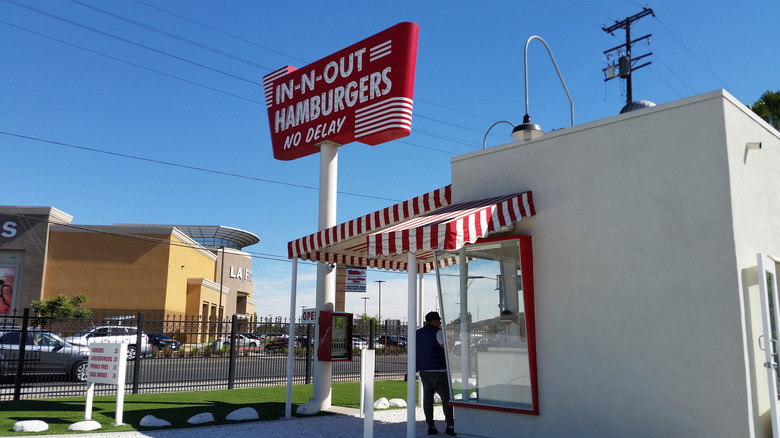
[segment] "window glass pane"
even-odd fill
[[[529,351],[526,302],[522,285],[520,244],[516,238],[468,245],[459,251],[437,252],[439,266],[450,265],[437,271],[449,368],[454,399],[461,402],[511,408],[521,410],[533,410],[532,367]]]

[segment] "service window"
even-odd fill
[[[437,280],[453,402],[455,406],[538,414],[538,402],[531,238],[527,236],[513,236],[508,238],[487,240],[468,245],[457,251],[437,251]]]

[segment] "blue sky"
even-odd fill
[[[780,3],[772,0],[685,2],[663,0],[658,2],[565,0],[531,1],[454,1],[334,2],[198,1],[0,0],[0,42],[2,49],[0,92],[0,205],[54,206],[75,217],[73,223],[100,225],[118,223],[227,225],[259,235],[260,243],[246,249],[254,255],[254,295],[259,316],[289,315],[290,263],[286,258],[286,242],[317,231],[319,157],[315,155],[292,161],[273,160],[262,86],[263,75],[286,65],[302,67],[404,20],[420,25],[412,135],[403,139],[372,147],[356,143],[343,146],[339,151],[338,216],[339,223],[449,184],[451,157],[482,148],[484,132],[498,119],[521,123],[524,112],[523,45],[532,34],[542,37],[550,47],[573,100],[575,125],[612,116],[626,103],[623,80],[604,81],[605,50],[624,43],[623,30],[611,36],[601,29],[651,6],[657,15],[640,19],[632,27],[633,38],[652,33],[649,45],[644,41],[634,45],[634,55],[652,52],[650,65],[633,73],[633,96],[659,104],[722,88],[750,105],[766,90],[780,90],[778,48]],[[569,103],[544,46],[532,41],[528,56],[530,114],[547,131],[570,126]],[[382,317],[406,318],[406,275],[369,270],[368,303],[355,293],[347,296],[347,312],[378,314],[377,280],[382,280]],[[314,266],[301,264],[298,305],[314,305]],[[487,146],[509,142],[507,124],[492,129]],[[434,307],[434,283],[426,283],[426,307]]]

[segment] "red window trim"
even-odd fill
[[[485,404],[469,403],[461,401],[450,401],[449,405],[465,408],[478,409],[532,415],[539,415],[538,370],[536,347],[535,312],[532,237],[525,235],[512,235],[491,239],[477,240],[473,245],[505,240],[518,240],[520,249],[523,295],[525,310],[530,308],[531,312],[526,312],[526,325],[529,356],[532,399],[533,409],[527,409],[507,407]]]

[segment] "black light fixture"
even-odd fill
[[[515,127],[512,132],[511,137],[517,140],[521,140],[528,141],[536,139],[541,137],[545,134],[540,125],[531,122],[530,116],[526,113],[523,119],[523,123]]]
[[[573,103],[569,93],[553,55],[547,43],[540,36],[531,36],[526,42],[524,50],[524,74],[525,96],[525,106],[526,112],[522,124],[516,126],[512,132],[511,137],[517,140],[531,141],[539,138],[543,136],[544,132],[539,125],[531,122],[531,118],[529,114],[528,83],[527,52],[529,43],[533,40],[536,39],[543,43],[550,56],[570,103],[571,115],[571,123],[573,127]]]

